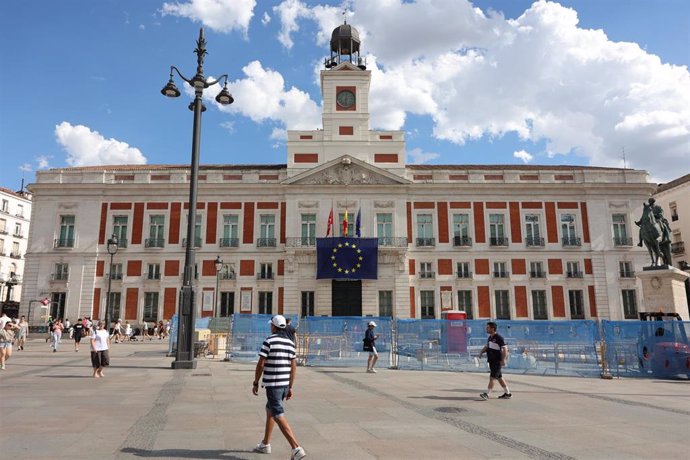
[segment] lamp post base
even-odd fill
[[[177,360],[172,362],[171,364],[171,368],[174,369],[196,369],[197,367],[197,360],[193,359],[191,360]]]

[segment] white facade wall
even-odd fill
[[[27,251],[32,207],[31,196],[27,193],[18,193],[0,187],[0,303],[8,302],[21,302],[21,289],[25,268],[25,256]]]

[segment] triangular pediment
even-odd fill
[[[344,155],[313,169],[308,170],[286,180],[283,183],[287,185],[406,185],[412,182],[402,177],[389,172],[347,155]]]
[[[354,64],[349,62],[350,61],[345,61],[330,69],[330,72],[339,71],[361,71],[361,69]]]

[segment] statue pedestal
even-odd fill
[[[666,266],[661,267],[644,267],[642,272],[638,272],[637,276],[642,283],[643,293],[642,306],[641,311],[655,312],[660,311],[666,313],[678,313],[684,321],[690,321],[690,315],[688,309],[688,301],[685,289],[685,280],[690,278],[689,274],[674,267]]]

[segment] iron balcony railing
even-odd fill
[[[239,238],[220,238],[219,242],[219,246],[222,247],[238,247],[239,245]]]
[[[68,281],[69,275],[68,277],[68,273],[53,273],[51,276],[51,280],[54,281]]]
[[[635,277],[635,273],[634,270],[620,270],[619,272],[620,278],[633,278]]]
[[[159,273],[148,273],[144,274],[144,279],[147,280],[160,280],[161,278],[161,274]]]
[[[110,279],[113,280],[121,280],[123,279],[123,275],[121,272],[118,272],[110,274]]]
[[[272,272],[258,272],[257,275],[257,279],[260,280],[273,280],[274,278],[274,273]]]
[[[276,247],[276,242],[277,244],[276,238],[258,238],[256,242],[256,246],[259,247]]]
[[[118,238],[118,248],[127,248],[128,246],[128,239],[124,238]]]
[[[509,244],[509,239],[506,237],[490,237],[490,245],[493,246],[508,246]]]
[[[72,238],[60,238],[54,240],[54,248],[73,248],[74,246],[75,240]]]
[[[562,246],[565,247],[580,247],[581,245],[581,239],[578,237],[563,237],[562,240]]]
[[[583,272],[581,271],[567,271],[566,274],[567,278],[583,278]]]
[[[9,256],[11,258],[16,259],[20,259],[22,258],[22,254],[20,253],[11,252]]]
[[[509,272],[507,271],[494,271],[493,273],[493,277],[496,278],[508,278],[509,276]]]
[[[199,248],[202,246],[202,238],[200,237],[195,237],[194,240],[194,247]],[[188,239],[184,238],[182,240],[182,246],[185,247],[186,247],[187,240]]]
[[[529,247],[543,247],[545,246],[545,242],[543,237],[526,237],[525,242],[526,240],[526,246]]]
[[[472,245],[472,238],[471,238],[467,236],[454,236],[453,239],[453,245],[456,247],[471,247]]]
[[[378,243],[379,247],[385,247],[402,248],[407,247],[408,241],[406,237],[378,237]]]
[[[165,245],[165,239],[163,238],[147,238],[145,241],[145,247],[148,248],[163,248]]]
[[[435,238],[416,238],[416,246],[419,247],[434,247],[435,245]]]
[[[435,272],[429,271],[425,271],[427,272],[421,272],[419,273],[419,277],[422,279],[434,279],[435,277]]]
[[[614,238],[614,246],[632,246],[633,242],[631,237],[625,237],[617,236],[615,237]]]
[[[472,272],[470,271],[461,271],[457,272],[457,278],[462,278],[467,279],[472,278]]]
[[[8,231],[4,229],[0,229],[0,235],[8,235],[9,232]]]
[[[219,279],[222,280],[232,280],[236,279],[236,277],[235,272],[220,272],[219,275]]]
[[[23,234],[19,233],[15,233],[14,232],[13,237],[21,239],[24,237]]]
[[[543,271],[530,271],[530,277],[533,278],[544,278],[546,277],[546,273]]]
[[[675,242],[671,244],[671,253],[675,255],[683,254],[685,253],[684,242],[682,241],[678,241],[680,242]]]

